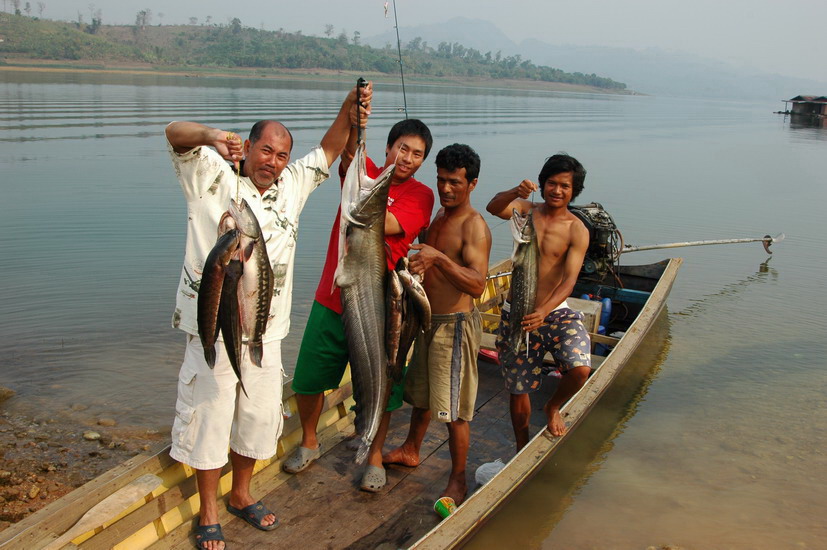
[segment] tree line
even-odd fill
[[[0,55],[14,54],[54,60],[138,61],[161,65],[209,67],[279,69],[322,69],[373,72],[392,74],[399,73],[399,60],[396,45],[374,48],[363,45],[358,30],[349,36],[344,30],[336,36],[332,25],[326,25],[325,37],[307,36],[301,32],[271,31],[246,26],[236,17],[226,24],[198,25],[151,25],[152,14],[148,9],[137,12],[134,26],[102,25],[100,11],[92,13],[92,24],[84,24],[80,17],[73,23],[43,20],[26,15],[9,15],[6,21],[0,21],[0,32],[5,40],[0,45]],[[476,77],[500,79],[518,79],[586,85],[611,90],[625,90],[626,84],[593,74],[569,73],[552,67],[536,65],[518,55],[504,56],[499,52],[482,52],[456,43],[442,42],[434,48],[418,37],[404,45],[402,60],[406,74],[439,77]]]

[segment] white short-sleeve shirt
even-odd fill
[[[238,178],[228,162],[212,149],[205,146],[197,147],[183,154],[177,154],[168,143],[173,166],[184,193],[187,205],[187,236],[184,263],[177,293],[172,326],[197,336],[197,297],[205,260],[216,242],[218,222],[236,196],[247,201],[258,220],[262,230],[275,281],[269,321],[264,338],[265,342],[284,338],[289,331],[293,280],[293,267],[300,214],[310,193],[329,176],[329,168],[324,150],[318,146],[304,157],[288,165],[274,184],[262,195],[247,176]]]

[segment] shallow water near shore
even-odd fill
[[[823,403],[827,389],[824,272],[827,243],[822,212],[827,196],[827,130],[794,125],[775,113],[780,97],[751,103],[452,87],[410,86],[407,91],[410,115],[427,121],[435,136],[434,151],[418,174],[433,189],[435,151],[453,142],[469,143],[482,157],[482,172],[471,202],[481,211],[494,193],[536,175],[546,156],[564,150],[580,159],[588,170],[585,190],[576,202],[600,201],[612,215],[629,244],[787,234],[769,259],[759,244],[678,249],[623,255],[623,263],[647,263],[673,255],[686,258],[669,301],[668,314],[623,378],[628,391],[606,400],[566,444],[564,450],[469,544],[472,549],[504,544],[524,548],[643,548],[670,544],[683,548],[818,548],[827,534],[822,512],[827,504],[827,413]],[[162,129],[171,119],[195,120],[243,134],[259,118],[279,118],[294,131],[296,157],[318,143],[351,83],[243,80],[146,75],[4,73],[0,73],[0,154],[3,200],[0,209],[0,384],[17,392],[0,406],[12,413],[77,425],[93,424],[101,416],[114,417],[120,425],[165,430],[171,422],[184,335],[170,326],[185,237],[185,206],[168,158]],[[317,281],[338,199],[338,184],[330,180],[313,194],[302,216],[296,265],[291,334],[284,344],[285,368],[291,373]],[[402,93],[398,86],[377,86],[367,146],[379,159],[389,127],[401,117]],[[492,260],[507,256],[512,248],[507,226],[485,214],[495,239]]]

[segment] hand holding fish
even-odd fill
[[[525,178],[515,189],[519,197],[523,199],[528,199],[533,192],[539,190],[537,184]]]
[[[213,142],[213,146],[216,150],[224,159],[237,164],[242,159],[243,147],[243,142],[241,136],[232,132],[216,129],[216,137]]]
[[[444,255],[436,249],[426,244],[411,244],[410,249],[418,252],[409,258],[409,270],[412,274],[419,275],[424,278],[425,272],[429,269]]]
[[[369,80],[363,87],[355,87],[348,96],[348,100],[353,102],[353,106],[350,112],[350,122],[352,127],[357,127],[366,128],[368,118],[371,112],[370,107],[373,91],[372,84]],[[357,102],[357,92],[359,97]]]

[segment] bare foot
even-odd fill
[[[458,507],[465,499],[467,492],[467,486],[463,475],[461,480],[450,478],[448,485],[441,496],[446,496],[452,498]]]
[[[557,437],[564,435],[567,430],[567,428],[561,416],[559,408],[552,409],[548,401],[544,407],[544,411],[548,418],[548,423],[547,428],[551,435]]]
[[[403,445],[390,451],[382,456],[382,462],[385,464],[396,464],[410,467],[414,467],[418,466],[420,462],[418,453],[403,444]]]

